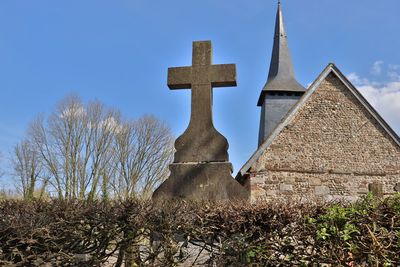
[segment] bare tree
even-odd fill
[[[83,199],[88,198],[93,199],[96,195],[101,177],[101,171],[107,161],[109,161],[111,156],[110,149],[112,143],[115,130],[119,120],[119,114],[114,111],[105,109],[103,105],[97,101],[84,106],[80,100],[76,96],[71,96],[62,101],[46,123],[43,118],[39,118],[31,125],[30,134],[33,139],[37,149],[40,153],[47,170],[51,175],[51,183],[56,190],[59,198],[64,199]]]
[[[2,165],[1,164],[3,160],[3,156],[1,152],[0,153],[0,179],[4,174],[4,170],[2,169]]]
[[[44,191],[48,181],[41,176],[43,173],[43,168],[40,156],[39,154],[28,140],[24,140],[17,144],[14,148],[14,152],[12,161],[14,177],[17,179],[17,189],[22,195],[24,199],[29,200],[34,198],[35,191],[41,181],[41,188],[39,192],[39,198],[43,197]]]
[[[120,197],[129,198],[136,197],[145,198],[149,198],[154,190],[160,183],[166,179],[169,173],[168,166],[171,162],[173,154],[173,137],[169,128],[162,122],[153,116],[147,115],[133,122],[125,123],[116,135],[115,148],[116,171],[114,175],[113,185],[116,192]]]
[[[105,108],[100,102],[95,102],[84,105],[76,96],[71,96],[61,101],[57,108],[47,120],[40,116],[31,125],[29,135],[34,145],[35,151],[39,154],[46,172],[50,178],[49,183],[56,191],[56,195],[61,199],[85,199],[92,200],[98,197],[109,198],[111,193],[118,194],[120,198],[136,197],[148,197],[159,182],[166,178],[173,151],[173,139],[169,128],[162,122],[151,116],[146,116],[134,122],[122,122],[119,112]]]
[[[3,156],[0,150],[0,186],[1,184],[1,179],[4,175],[5,173],[2,167],[3,167],[2,164],[3,160]],[[1,188],[0,190],[0,199],[5,198],[6,195]]]

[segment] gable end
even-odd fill
[[[324,70],[313,83],[298,102],[288,113],[285,119],[273,130],[271,134],[240,170],[237,176],[237,180],[245,176],[256,162],[270,146],[280,133],[293,119],[300,109],[307,101],[319,86],[330,74],[334,74],[345,86],[372,117],[377,121],[379,125],[390,137],[396,145],[400,147],[400,138],[394,131],[352,84],[340,71],[335,65],[331,63]]]

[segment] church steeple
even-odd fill
[[[280,0],[278,2],[278,7],[277,11],[273,47],[268,77],[267,81],[261,92],[257,105],[262,107],[261,121],[260,126],[259,141],[259,145],[267,138],[270,133],[280,121],[287,112],[297,101],[306,90],[302,85],[298,83],[296,79],[290,54]]]
[[[281,3],[282,2],[278,1],[278,8],[276,16],[276,21],[273,48],[270,65],[268,79],[262,91],[258,102],[258,106],[262,106],[263,96],[267,91],[281,91],[300,92],[304,92],[305,88],[297,82],[294,71],[288,44],[287,36],[282,12]]]

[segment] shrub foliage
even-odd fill
[[[338,266],[396,266],[400,264],[400,194],[383,200],[376,200],[369,196],[355,203],[272,203],[256,205],[233,203],[228,204],[175,202],[158,205],[133,200],[121,202],[62,202],[54,200],[49,202],[34,201],[0,200],[0,265],[23,266],[41,266],[47,263],[51,266],[133,266],[176,266],[183,263],[187,266],[249,266],[318,266],[322,263]]]

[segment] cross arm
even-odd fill
[[[236,65],[234,64],[219,64],[217,65],[212,65],[211,68],[211,76],[210,74],[211,82],[213,87],[220,87],[235,86],[237,85],[236,78]]]
[[[190,88],[191,86],[191,67],[174,67],[172,68],[168,68],[168,80],[167,84],[170,89],[183,89]]]

